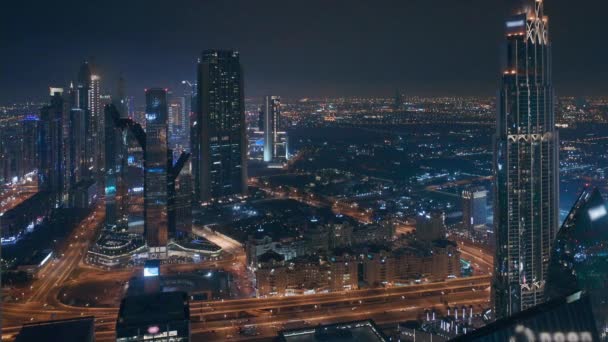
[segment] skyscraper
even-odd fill
[[[81,66],[78,73],[76,90],[73,101],[72,108],[76,108],[82,110],[85,118],[84,125],[85,129],[84,156],[83,155],[84,164],[80,171],[80,178],[89,178],[93,176],[93,171],[95,167],[96,159],[96,154],[97,148],[95,144],[97,143],[97,121],[91,110],[91,100],[94,96],[91,96],[91,80],[92,76],[89,64],[85,61]]]
[[[280,128],[280,97],[276,96],[266,96],[264,103],[264,162],[272,162],[276,156],[276,143],[278,139],[277,135]]]
[[[167,90],[159,88],[147,89],[145,93],[146,105],[146,130],[145,159],[144,202],[145,218],[144,228],[146,241],[153,258],[162,258],[166,252],[166,247],[168,236],[167,197],[167,180],[168,162],[170,157],[168,147],[168,127]]]
[[[182,96],[171,96],[169,102],[169,116],[168,120],[169,128],[169,136],[170,146],[173,151],[175,161],[183,151],[190,151],[189,140],[188,138],[190,133],[188,115],[186,111],[186,98]]]
[[[487,223],[487,191],[482,187],[476,187],[467,189],[462,192],[463,218],[463,225],[465,229],[472,230],[476,227],[483,226]]]
[[[70,111],[70,121],[69,130],[70,134],[69,141],[69,160],[70,186],[73,186],[82,180],[83,176],[87,172],[82,170],[87,167],[86,154],[86,143],[87,139],[86,122],[86,111],[79,108],[72,108]]]
[[[548,263],[558,224],[558,133],[555,126],[551,72],[551,46],[548,35],[548,18],[543,14],[543,0],[537,0],[519,14],[508,19],[505,24],[506,53],[501,87],[498,99],[497,131],[494,140],[495,199],[496,247],[494,293],[496,316],[502,318],[527,309],[543,302]]]
[[[104,110],[105,142],[105,157],[104,172],[106,215],[105,220],[107,226],[113,229],[126,229],[128,225],[128,198],[124,198],[129,195],[125,183],[125,174],[127,155],[126,143],[123,132],[116,122],[121,116],[121,114],[114,105],[107,105]]]
[[[65,165],[63,137],[63,125],[65,106],[63,95],[63,88],[50,88],[51,103],[41,109],[39,136],[38,140],[39,156],[39,188],[43,191],[50,191],[55,197],[57,205],[61,200],[65,189],[64,187]]]
[[[247,190],[247,173],[246,160],[247,146],[244,107],[244,92],[241,66],[238,52],[227,50],[209,50],[203,52],[198,68],[198,109],[194,135],[197,140],[193,142],[194,162],[199,163],[195,168],[195,194],[198,201],[207,201],[211,199],[238,194],[245,194]]]

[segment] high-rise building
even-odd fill
[[[188,113],[186,111],[186,98],[182,96],[171,96],[169,102],[168,112],[169,137],[170,147],[173,151],[175,160],[182,154],[180,153],[190,150],[189,141],[190,128],[189,127]]]
[[[81,166],[79,178],[88,178],[92,177],[96,159],[95,154],[97,149],[95,145],[97,141],[97,121],[93,116],[90,103],[92,98],[91,93],[91,80],[92,76],[89,64],[85,61],[81,66],[78,73],[77,84],[73,97],[72,109],[79,109],[83,111],[85,120],[84,123],[85,130],[84,157],[83,155],[84,165]]]
[[[548,34],[548,20],[544,13],[542,0],[536,0],[520,13],[508,19],[505,24],[506,53],[501,87],[498,99],[497,131],[494,138],[495,210],[496,251],[493,293],[495,311],[498,318],[506,317],[534,306],[543,302],[550,252],[556,234],[558,222],[558,133],[555,126],[551,69],[551,46]]]
[[[280,97],[276,96],[266,96],[264,103],[264,162],[271,162],[275,159],[277,152],[276,144],[278,141],[277,135],[280,128]]]
[[[104,180],[103,168],[105,151],[104,142],[105,142],[104,135],[105,131],[104,116],[101,100],[100,79],[99,75],[92,74],[89,92],[89,106],[92,126],[93,146],[93,154],[94,158],[93,163],[94,178],[102,185]]]
[[[487,191],[482,187],[475,187],[473,188],[467,189],[462,192],[462,197],[463,225],[465,229],[472,230],[476,227],[482,227],[486,225],[487,221]]]
[[[145,152],[144,209],[145,213],[144,224],[145,237],[152,258],[162,258],[166,252],[166,247],[168,236],[167,197],[167,176],[169,158],[168,141],[168,131],[167,122],[168,118],[167,101],[167,90],[159,88],[147,89],[145,93],[146,103],[146,135]]]
[[[63,88],[50,88],[50,93],[51,97],[50,104],[41,109],[39,137],[38,139],[39,157],[39,190],[52,192],[55,196],[57,204],[62,200],[65,188],[65,165],[63,137],[63,127],[64,113],[66,109],[63,96]]]
[[[208,201],[212,199],[239,194],[245,194],[247,190],[247,146],[244,107],[244,95],[242,71],[238,52],[227,50],[209,50],[203,52],[198,68],[198,111],[193,134],[196,139],[193,143],[193,148],[195,167],[195,196],[198,201]]]
[[[39,119],[37,116],[26,116],[21,122],[22,126],[21,127],[21,152],[19,156],[22,160],[22,164],[21,171],[19,176],[21,177],[37,168],[37,155],[36,138],[38,133]]]
[[[105,194],[106,214],[105,218],[106,226],[115,229],[126,229],[128,225],[128,203],[124,202],[124,196],[128,196],[128,192],[126,187],[125,172],[127,156],[126,143],[123,132],[115,122],[121,117],[115,106],[107,105],[104,110],[105,140],[105,163],[104,167],[105,179]]]
[[[188,161],[190,154],[186,153],[182,153],[175,164],[170,169],[168,176],[168,232],[170,237],[180,237],[190,235],[192,224],[192,177],[190,168],[190,164]]]
[[[70,115],[69,160],[70,186],[73,186],[82,180],[87,171],[82,171],[87,167],[86,154],[86,143],[87,139],[86,122],[86,111],[79,108],[72,108],[70,111]]]

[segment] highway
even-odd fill
[[[451,280],[443,282],[423,284],[404,287],[359,290],[341,293],[335,293],[290,297],[257,298],[213,301],[195,301],[190,304],[193,335],[202,340],[223,340],[233,338],[246,338],[238,335],[238,327],[245,325],[255,325],[258,329],[259,337],[271,337],[287,325],[291,328],[311,324],[324,324],[339,321],[372,318],[381,323],[387,323],[418,318],[426,309],[435,308],[442,313],[446,306],[465,305],[475,305],[475,311],[479,312],[489,304],[490,276],[479,276]],[[41,318],[52,314],[57,318],[92,315],[96,316],[96,336],[99,341],[111,341],[114,337],[114,330],[117,308],[85,308],[65,307],[50,309],[10,303],[5,305],[3,315],[13,317],[27,315]],[[5,338],[19,331],[19,327],[12,326],[5,329]]]
[[[38,188],[36,178],[34,175],[32,181],[26,181],[20,184],[13,184],[9,186],[5,185],[2,188],[0,192],[0,214],[12,209],[35,194]]]

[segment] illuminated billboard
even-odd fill
[[[147,267],[145,268],[144,269],[144,277],[155,277],[159,276],[159,268],[155,267]]]

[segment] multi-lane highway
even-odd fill
[[[304,296],[211,301],[196,301],[191,303],[192,335],[203,340],[244,339],[248,336],[240,336],[238,328],[245,325],[255,327],[259,337],[273,337],[278,330],[289,327],[323,324],[340,321],[372,318],[381,323],[388,323],[417,318],[427,309],[433,308],[440,312],[447,306],[464,305],[474,305],[477,313],[488,306],[490,279],[489,275],[468,278],[456,279],[450,281],[384,289],[368,289],[339,293],[321,294]],[[96,317],[96,333],[98,341],[111,341],[114,337],[114,325],[118,308],[83,308],[65,307],[49,309],[25,305],[8,304],[5,308],[5,316],[24,315],[24,310],[34,317],[41,317],[53,314],[57,318],[92,315]],[[13,334],[19,331],[17,327],[5,328],[5,334]]]

